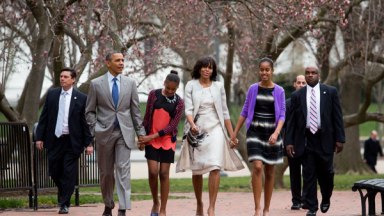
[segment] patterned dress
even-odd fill
[[[192,170],[193,175],[201,175],[217,169],[221,170],[234,171],[244,168],[240,159],[236,154],[234,150],[229,147],[228,138],[225,134],[220,122],[218,115],[215,109],[214,103],[210,88],[204,88],[201,93],[201,101],[195,124],[199,127],[200,135],[195,138],[199,141],[193,146],[187,143],[183,144],[179,161],[177,171],[184,171],[188,169]]]
[[[259,86],[258,93],[256,98],[256,102],[253,120],[247,132],[247,140],[248,160],[251,162],[255,160],[260,160],[264,163],[270,165],[283,163],[283,144],[281,136],[279,135],[277,140],[274,145],[269,144],[268,140],[275,130],[276,125],[275,124],[274,98],[272,94],[274,88],[264,88]]]

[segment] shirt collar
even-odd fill
[[[64,91],[65,93],[66,91],[67,95],[72,95],[73,89],[73,85],[69,90],[65,91],[62,87],[61,92],[62,95]]]
[[[307,84],[307,88],[309,92],[313,89],[316,91],[314,92],[319,92],[320,90],[320,86],[319,88],[320,84],[318,83],[313,87],[312,87],[308,85]]]
[[[110,81],[111,82],[114,77],[110,72],[106,73],[108,74],[108,81]],[[116,77],[118,82],[119,80],[120,82],[121,75],[122,74],[118,74]]]

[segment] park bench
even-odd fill
[[[376,215],[375,208],[375,200],[376,194],[380,192],[381,196],[382,211],[381,214],[384,214],[384,179],[370,179],[368,180],[362,180],[355,182],[352,188],[353,191],[359,191],[360,196],[361,200],[362,212],[362,216],[366,216],[366,201],[368,198],[368,216],[372,216]],[[364,194],[363,190],[366,190],[366,193]]]

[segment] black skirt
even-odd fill
[[[157,149],[155,148],[151,145],[146,145],[145,148],[145,156],[147,160],[153,160],[162,163],[174,163],[174,157],[175,153],[172,149],[166,150],[165,150],[162,148]]]

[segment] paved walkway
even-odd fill
[[[254,212],[253,196],[252,193],[219,193],[216,208],[216,216],[252,216]],[[359,192],[345,191],[335,191],[332,197],[331,203],[331,207],[327,214],[322,214],[319,210],[318,216],[326,215],[331,216],[356,216],[361,215],[361,206]],[[290,191],[285,190],[278,190],[273,193],[271,208],[271,212],[270,216],[305,216],[306,210],[294,211],[290,211],[291,199]],[[182,199],[173,199],[168,201],[167,211],[169,216],[195,216],[195,202],[193,193],[178,194],[172,193],[169,196],[182,196]],[[136,150],[132,155],[133,160],[131,173],[133,179],[146,179],[148,175],[146,163],[144,159],[144,153]],[[57,215],[58,208],[52,208],[50,209],[40,209],[36,212],[29,209],[12,209],[4,211],[0,210],[0,216],[49,216]],[[104,208],[103,204],[89,204],[78,207],[70,207],[70,216],[101,216]],[[127,213],[128,216],[149,216],[153,201],[147,200],[145,201],[134,201],[132,204],[132,210]],[[174,163],[171,167],[170,178],[191,178],[191,172],[175,173]],[[236,176],[250,176],[249,169],[244,169],[239,171],[226,173],[229,177]],[[379,173],[384,173],[384,159],[380,158],[377,165],[377,169]],[[377,196],[376,207],[377,216],[381,213],[380,196]],[[208,194],[204,192],[203,196],[206,209],[208,202]],[[117,216],[117,211],[115,208],[113,214]],[[284,174],[289,174],[288,171]]]
[[[253,215],[253,200],[252,193],[226,193],[219,193],[217,202],[216,211],[216,216],[249,216]],[[331,207],[327,214],[322,214],[319,210],[318,216],[326,215],[333,216],[356,216],[361,215],[359,192],[345,191],[335,191],[332,197],[331,203]],[[305,216],[306,212],[305,210],[294,211],[290,210],[290,192],[285,190],[278,190],[274,192],[271,205],[271,216]],[[195,201],[192,193],[187,193],[185,194],[170,194],[173,195],[184,196],[184,199],[173,199],[168,201],[167,212],[169,216],[195,216]],[[57,215],[58,208],[54,208],[50,209],[40,209],[35,212],[29,209],[16,209],[0,212],[0,216],[50,216]],[[91,204],[78,207],[71,207],[69,215],[74,216],[101,216],[104,207],[103,204]],[[127,216],[149,216],[152,202],[148,200],[144,201],[133,201],[132,210],[127,212]],[[377,196],[377,202],[376,211],[379,215],[381,211],[379,203],[379,196]],[[208,202],[208,194],[204,192],[203,196],[206,207]],[[112,214],[117,215],[117,211],[115,208]]]

